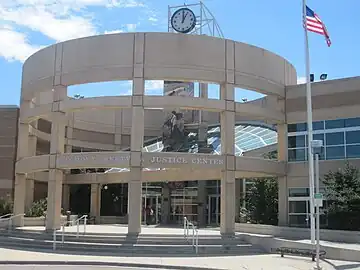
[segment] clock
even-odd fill
[[[196,17],[193,11],[188,8],[181,8],[174,12],[171,18],[171,24],[173,29],[178,32],[183,33],[188,33],[192,31],[195,28],[196,24]]]

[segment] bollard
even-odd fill
[[[63,225],[62,228],[62,244],[64,244],[64,237],[65,229],[65,225]]]

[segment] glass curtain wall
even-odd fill
[[[360,118],[351,118],[347,119],[341,119],[313,122],[314,136],[314,140],[322,140],[324,144],[324,150],[320,157],[323,160],[340,160],[345,159],[360,158]],[[307,161],[307,127],[305,123],[300,123],[298,124],[292,124],[288,125],[288,154],[290,162]]]
[[[309,188],[289,188],[289,203],[288,201],[289,207],[289,226],[295,227],[299,227],[310,228],[310,205]],[[323,206],[320,210],[320,224],[321,228],[326,228],[328,224],[327,215],[326,216],[327,203],[325,198]],[[320,191],[322,193],[325,191],[321,188]]]

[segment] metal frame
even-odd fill
[[[183,8],[187,8],[191,9],[194,13],[196,18],[196,25],[194,29],[187,34],[203,35],[214,36],[214,37],[225,38],[222,31],[214,16],[201,0],[199,3],[191,4],[187,4],[172,6],[168,6],[168,32],[175,32],[172,27],[171,20],[173,13],[177,10]]]

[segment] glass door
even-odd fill
[[[208,225],[219,225],[220,223],[220,195],[214,194],[216,195],[209,195],[208,198],[208,203],[207,208],[208,214],[207,212],[208,221]]]
[[[142,216],[142,220],[144,224],[149,225],[159,224],[160,223],[161,209],[161,197],[160,195],[156,195],[146,196],[146,194],[142,195],[142,207],[143,211]]]

